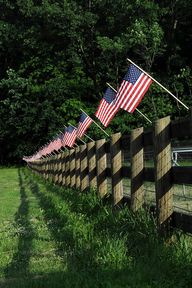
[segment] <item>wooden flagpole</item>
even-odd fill
[[[134,65],[140,70],[144,73],[156,83],[168,93],[182,105],[188,110],[189,110],[189,107],[187,106],[173,94],[166,88],[160,83],[146,72],[141,68],[137,65],[131,60],[128,58],[127,57],[127,61],[128,61]]]
[[[86,134],[83,134],[85,137],[92,141],[94,141],[91,137]]]
[[[89,140],[94,141],[93,139],[86,134],[83,135],[89,139]],[[77,136],[78,139],[80,140],[85,144],[86,144],[81,138]],[[68,122],[68,124],[77,129],[77,128]]]
[[[152,121],[138,109],[136,108],[135,110],[141,115],[150,123],[152,123]],[[106,83],[113,91],[117,93],[117,90],[112,87],[109,83]]]
[[[80,109],[83,113],[84,113],[90,118],[91,118],[91,119],[96,126],[104,133],[109,137],[110,135],[101,127],[88,115],[84,110]]]

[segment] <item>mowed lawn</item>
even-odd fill
[[[112,212],[110,204],[106,206],[92,191],[88,194],[82,194],[77,191],[55,186],[40,179],[24,168],[1,168],[0,174],[0,287],[26,288],[75,287],[82,288],[103,287],[119,287],[147,288],[176,287],[180,288],[192,287],[192,272],[191,239],[177,232],[171,240],[164,241],[157,236],[154,221],[143,211],[136,216],[126,208],[116,212]]]
[[[63,259],[57,252],[57,245],[50,232],[47,224],[44,218],[43,211],[36,196],[34,194],[30,187],[29,183],[20,169],[16,169],[0,169],[0,253],[0,275],[1,279],[0,284],[6,287],[29,287],[25,280],[32,278],[32,279],[39,278],[46,273],[55,273],[59,271],[65,271],[66,263]]]

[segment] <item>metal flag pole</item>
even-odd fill
[[[92,141],[95,141],[93,139],[88,136],[89,135],[84,134],[85,138],[86,137]],[[81,142],[82,140],[82,143],[86,144],[81,138],[77,136],[77,137]],[[77,129],[77,128],[68,122],[69,126],[70,125],[76,129]]]
[[[99,129],[109,137],[110,136],[101,126],[100,128],[100,124],[99,126],[88,114],[84,111],[85,110],[79,109],[88,116]]]
[[[173,94],[166,88],[160,83],[146,72],[141,68],[137,65],[131,60],[128,58],[127,57],[127,61],[128,61],[134,65],[140,70],[144,73],[155,82],[168,93],[182,105],[188,110],[189,110],[189,107],[187,106]]]
[[[138,109],[136,108],[135,110],[141,115],[150,123],[152,123],[152,121]],[[113,91],[117,93],[117,90],[114,88],[108,83],[106,83]]]

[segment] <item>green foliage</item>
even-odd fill
[[[31,154],[55,135],[63,125],[70,121],[76,124],[80,114],[79,108],[84,108],[93,115],[106,87],[106,82],[110,82],[116,89],[127,69],[127,56],[134,60],[146,70],[151,73],[190,107],[192,102],[191,89],[191,71],[190,67],[191,49],[191,18],[192,4],[183,0],[171,1],[134,0],[129,2],[124,0],[108,1],[93,0],[85,1],[78,0],[56,1],[47,0],[43,1],[30,0],[24,1],[0,0],[1,11],[0,22],[0,57],[1,61],[0,74],[0,159],[1,163],[16,161],[24,154]],[[152,120],[169,114],[173,118],[184,115],[185,111],[173,100],[153,83],[149,91],[138,108]],[[137,126],[144,126],[148,124],[135,112],[132,116],[123,111],[111,122],[108,132],[122,131],[124,133]],[[90,136],[96,139],[104,135],[95,127],[90,127]]]

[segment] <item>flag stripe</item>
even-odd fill
[[[67,127],[65,132],[64,141],[65,145],[70,146],[68,147],[72,147],[74,145],[77,135],[76,130],[77,132],[77,129],[72,127],[73,126],[68,126],[70,127]]]
[[[118,107],[113,104],[112,104],[108,112],[108,114],[107,112],[103,118],[103,125],[106,126],[107,126],[113,117],[119,109]]]
[[[138,80],[135,84],[135,85],[130,88],[129,86],[129,90],[131,90],[128,92],[127,97],[126,97],[121,105],[121,108],[123,108],[128,111],[129,111],[130,107],[131,107],[132,103],[135,99],[135,98],[140,99],[138,98],[144,96],[142,92],[148,91],[145,88],[145,84],[147,80],[148,82],[148,77],[144,76],[146,75],[141,75]],[[128,90],[127,88],[126,92]]]
[[[134,112],[134,111],[139,104],[143,98],[146,92],[151,84],[152,80],[151,82],[151,79],[146,79],[146,82],[139,95],[136,96],[134,101],[132,101],[132,105],[130,105],[130,109],[129,107],[130,112]],[[125,107],[126,111],[128,108],[127,104]]]
[[[84,125],[81,125],[78,137],[82,137],[84,133],[91,124],[92,123],[92,119],[88,117],[87,117],[85,121],[84,120]]]
[[[117,97],[117,103],[118,107],[122,108],[127,111],[131,113],[133,113],[136,108],[139,104],[147,91],[152,82],[152,81],[148,76],[137,69],[134,65],[130,65],[129,69],[122,82],[119,89],[118,88],[116,99]]]
[[[101,122],[105,127],[110,123],[110,121],[115,115],[118,112],[119,108],[116,104],[116,100],[115,102],[116,97],[116,93],[110,88],[108,88],[105,93],[104,97],[103,98],[100,102],[99,106],[95,114],[95,115]]]
[[[92,123],[92,119],[87,115],[83,113],[82,113],[79,123],[77,130],[77,135],[80,139],[84,134],[85,132],[91,124]],[[83,118],[82,122],[81,119],[81,118]]]

